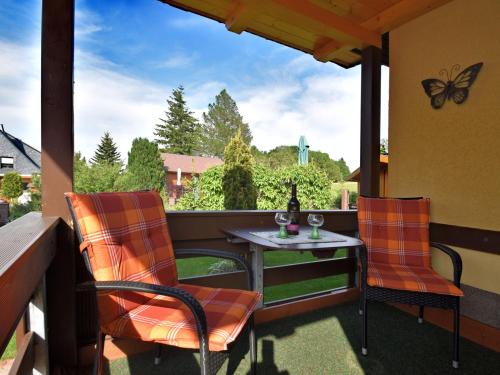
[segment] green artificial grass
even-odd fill
[[[428,323],[418,324],[416,318],[387,305],[379,303],[369,303],[369,329],[368,356],[364,357],[360,355],[361,341],[361,319],[358,313],[358,303],[350,303],[320,310],[298,316],[267,323],[257,327],[258,347],[258,374],[286,375],[347,374],[359,375],[364,374],[423,374],[427,375],[460,374],[500,374],[500,354],[486,349],[465,339],[461,339],[461,362],[459,371],[451,368],[452,334]],[[144,353],[118,360],[105,365],[105,374],[135,375],[150,374],[199,374],[198,354],[188,350],[166,347],[163,354],[162,363],[155,367],[153,363],[154,352]],[[235,348],[218,374],[247,374],[250,368],[246,334]]]
[[[10,340],[5,350],[0,359],[1,360],[3,360],[15,358],[17,350],[16,349],[16,342],[15,335],[13,335]]]
[[[264,291],[265,302],[269,302],[302,295],[341,287],[347,285],[347,275],[337,275],[281,285],[266,287]],[[319,260],[309,252],[302,253],[293,251],[266,251],[264,254],[264,265],[267,267],[306,262],[310,262]],[[181,259],[177,259],[177,266],[180,279],[181,278],[208,274],[209,267],[221,259],[211,257],[195,257],[197,258]],[[346,249],[341,249],[336,252],[335,258],[346,257]]]

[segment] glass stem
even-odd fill
[[[313,228],[311,234],[311,238],[314,239],[318,239],[320,238],[318,228],[317,226],[313,226]]]
[[[288,238],[288,234],[286,228],[286,226],[284,225],[280,225],[279,238],[285,239],[283,238]]]

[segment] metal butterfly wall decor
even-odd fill
[[[421,82],[426,94],[431,98],[431,106],[435,109],[440,109],[444,104],[446,100],[452,100],[457,104],[462,104],[467,98],[469,93],[469,89],[475,80],[479,72],[483,65],[483,62],[467,67],[453,79],[452,78],[453,73],[460,71],[460,65],[454,64],[449,73],[446,69],[442,69],[439,73],[440,76],[446,77],[446,82],[439,79],[426,79]]]

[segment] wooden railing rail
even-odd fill
[[[41,284],[43,285],[45,272],[51,263],[56,251],[56,229],[60,219],[56,217],[42,217],[40,213],[32,212],[0,228],[0,300],[2,304],[2,318],[0,324],[0,354],[4,351],[18,323],[25,313],[29,303]],[[28,343],[17,343],[23,358],[16,359],[16,363],[23,367],[26,362],[23,357],[31,358],[32,342]],[[30,341],[32,336],[28,335]]]
[[[265,287],[285,284],[336,275],[354,273],[356,270],[356,260],[353,256],[344,258],[332,259],[268,267],[264,268],[264,285]],[[234,288],[245,288],[247,281],[245,271],[235,271],[209,275],[204,275],[184,278],[180,280],[182,283],[206,286],[215,287],[222,287],[230,285]]]

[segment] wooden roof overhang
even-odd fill
[[[333,62],[347,69],[361,63],[361,51],[370,45],[382,49],[382,63],[388,66],[388,33],[395,28],[452,0],[159,0],[175,7],[224,23],[228,30],[239,34],[245,31],[310,54],[317,60],[323,62]]]

